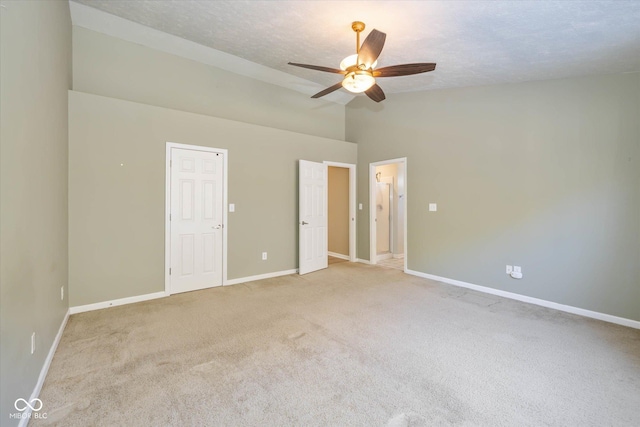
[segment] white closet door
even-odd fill
[[[223,196],[224,162],[222,153],[172,148],[171,153],[171,280],[171,293],[185,292],[222,285],[223,263]]]
[[[327,205],[328,189],[327,165],[321,163],[299,160],[299,274],[305,274],[328,267],[328,256],[327,252],[328,236],[327,232],[328,222],[328,209]]]

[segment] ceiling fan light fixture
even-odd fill
[[[369,72],[363,71],[357,71],[353,72],[349,72],[345,77],[342,82],[342,86],[349,91],[353,93],[360,93],[364,92],[370,88],[375,84],[375,78]]]
[[[395,65],[383,67],[374,71],[377,64],[377,60],[385,44],[386,34],[375,29],[371,31],[362,44],[360,44],[360,33],[365,29],[365,23],[356,20],[351,26],[356,35],[356,54],[344,58],[340,64],[340,69],[322,66],[289,62],[290,65],[325,72],[343,75],[343,80],[311,96],[311,98],[319,98],[343,88],[352,93],[364,93],[373,101],[380,102],[386,99],[384,92],[380,86],[376,84],[376,78],[405,76],[432,71],[436,68],[436,63],[415,63]]]
[[[356,65],[357,64],[358,54],[353,54],[343,59],[340,64],[340,69],[345,70]],[[377,64],[377,60],[372,64],[371,69],[375,68]]]

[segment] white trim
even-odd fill
[[[228,271],[227,264],[228,254],[227,250],[228,234],[228,149],[223,149],[170,142],[166,142],[165,177],[165,294],[171,295],[171,284],[169,271],[171,264],[170,253],[171,255],[171,232],[170,228],[171,198],[171,152],[172,148],[211,152],[219,153],[223,154],[223,168],[224,172],[223,195],[223,239],[222,268],[223,272],[222,285],[226,285]]]
[[[373,162],[369,164],[369,243],[370,249],[369,254],[370,260],[370,264],[375,265],[377,262],[376,237],[375,216],[375,190],[376,186],[375,171],[376,166],[380,166],[398,163],[402,163],[404,167],[404,181],[403,185],[404,191],[404,255],[404,271],[407,272],[408,244],[407,222],[408,208],[408,171],[407,158],[403,157],[383,161]]]
[[[78,306],[70,307],[70,314],[74,314],[102,309],[112,307],[140,302],[150,300],[161,298],[169,296],[169,294],[165,292],[158,292],[119,299]]]
[[[356,165],[354,164],[326,161],[323,162],[328,166],[345,168],[349,169],[349,215],[351,220],[349,224],[349,260],[352,262],[356,262],[357,256],[356,257],[357,245],[356,246],[357,239],[357,229],[356,224],[357,220],[356,199]]]
[[[406,272],[408,268],[408,263],[407,259],[408,253],[408,205],[407,201],[408,187],[408,160],[405,156],[404,161],[403,177],[404,203],[404,216],[403,223],[404,227],[403,246],[403,271]]]
[[[356,259],[356,262],[365,264],[369,265],[371,264],[369,260],[361,259],[357,258],[359,259]]]
[[[244,283],[248,282],[277,277],[294,274],[298,273],[298,269],[290,269],[292,270],[287,270],[257,275],[240,278],[232,279],[227,281],[224,286],[226,286]]]
[[[305,94],[310,96],[326,87],[324,86],[279,70],[273,69],[227,53],[178,37],[76,2],[69,2],[72,25],[84,28],[164,52],[212,66],[257,80],[276,85]],[[344,105],[356,97],[342,90],[327,95],[322,99]]]
[[[166,294],[170,294],[171,281],[169,271],[171,264],[171,236],[170,221],[169,221],[171,210],[171,149],[168,142],[166,145],[165,174],[165,262],[164,267],[165,273],[165,285],[164,289]]]
[[[370,250],[369,256],[370,264],[374,265],[377,264],[377,255],[376,240],[377,236],[376,223],[376,216],[374,207],[376,195],[375,190],[376,186],[375,182],[375,165],[370,162],[369,169],[369,242]]]
[[[637,329],[640,329],[640,321],[633,320],[571,306],[557,303],[506,291],[496,289],[438,276],[434,275],[406,269],[405,272],[412,275],[445,283],[452,285],[466,288],[515,300],[540,306],[600,320],[625,326]]]
[[[328,255],[333,257],[342,259],[351,261],[350,260],[350,257],[347,255],[345,255],[329,251],[328,250]]]
[[[68,309],[62,321],[57,334],[55,337],[41,370],[36,384],[29,400],[30,401],[36,398],[38,398],[47,375],[49,368],[62,336],[70,315],[70,309]],[[27,405],[27,409],[22,413],[22,417],[18,425],[20,427],[26,427],[30,419],[31,408]]]
[[[381,261],[394,258],[393,257],[393,255],[391,252],[389,252],[385,253],[376,255],[376,263],[379,261]]]

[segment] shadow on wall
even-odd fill
[[[590,303],[594,300],[615,302],[620,297],[605,286],[594,286],[589,283],[606,283],[615,275],[622,283],[639,283],[636,267],[617,255],[621,249],[632,251],[637,236],[622,225],[630,223],[632,214],[616,201],[624,197],[614,183],[602,182],[578,192],[569,192],[555,200],[520,206],[518,215],[501,218],[495,215],[484,217],[484,228],[478,229],[468,215],[476,201],[472,198],[464,205],[439,206],[442,215],[429,218],[424,239],[438,241],[437,251],[415,251],[419,254],[413,261],[430,265],[429,273],[505,290],[520,293],[569,305],[576,305],[578,299],[582,307],[599,310]],[[525,260],[523,267],[524,279],[516,283],[504,273],[505,264],[519,265]],[[497,278],[489,283],[479,282],[474,278],[478,273]],[[461,269],[459,259],[474,260]],[[447,212],[447,208],[458,213]]]

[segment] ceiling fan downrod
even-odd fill
[[[358,21],[354,21],[353,23],[352,21],[352,28],[354,32],[356,32],[357,37],[356,46],[356,53],[359,53],[360,49],[360,34],[365,28],[365,24],[362,22]]]

